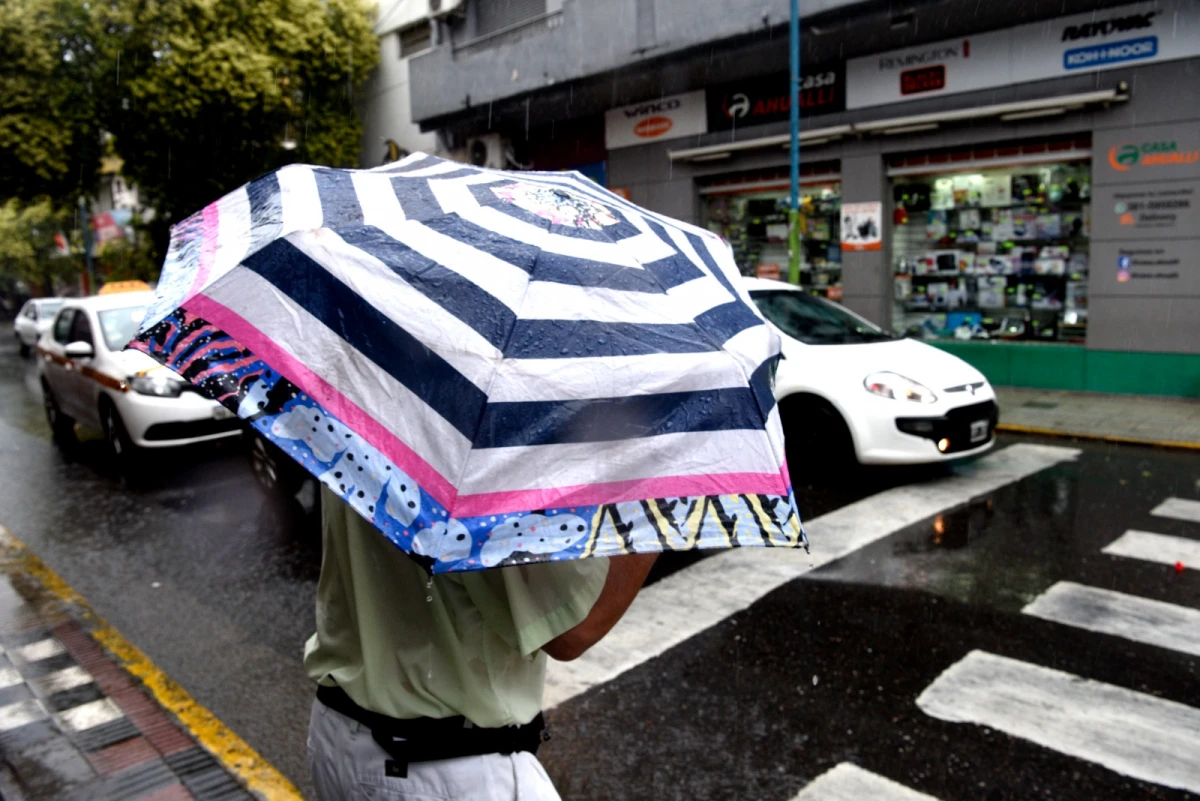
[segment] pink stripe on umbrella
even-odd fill
[[[218,243],[217,238],[219,227],[219,214],[218,201],[210,204],[203,209],[202,241],[196,276],[186,297],[196,294],[201,290],[207,280],[215,255]]]
[[[556,488],[475,494],[459,496],[452,510],[452,515],[459,518],[529,510],[598,505],[655,498],[684,497],[731,494],[756,494],[785,495],[789,487],[781,474],[731,473],[703,475],[651,478]]]
[[[185,302],[185,310],[212,323],[238,341],[322,405],[327,410],[411,476],[434,500],[449,509],[454,502],[456,491],[449,481],[391,432],[357,405],[236,312],[201,293]]]

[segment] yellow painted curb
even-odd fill
[[[197,702],[144,654],[97,614],[87,601],[4,527],[0,525],[0,548],[6,556],[39,582],[54,597],[77,610],[86,630],[127,671],[140,679],[159,704],[174,715],[185,729],[210,753],[264,801],[303,801],[303,797],[295,786],[255,750]]]
[[[1183,441],[1166,441],[1143,439],[1113,435],[1073,432],[1012,424],[1001,423],[996,426],[996,431],[1046,436],[1061,437],[1110,442],[1122,444],[1134,444],[1162,448],[1200,451],[1200,443]]]

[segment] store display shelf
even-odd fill
[[[1077,281],[1087,280],[1087,273],[1058,274],[1054,273],[999,273],[943,271],[939,272],[921,274],[899,273],[894,274],[895,278],[926,279],[960,278],[967,277],[1001,277],[1009,279],[1046,279],[1050,278]]]

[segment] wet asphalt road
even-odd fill
[[[1056,581],[1067,579],[1194,607],[1200,595],[1198,570],[1177,575],[1169,567],[1102,556],[1098,550],[1130,527],[1196,537],[1189,524],[1149,518],[1149,510],[1168,496],[1200,497],[1200,460],[1196,456],[1124,446],[1083,446],[1083,456],[996,491],[970,506],[912,526],[765,596],[748,610],[552,712],[556,736],[541,754],[564,799],[653,798],[791,798],[813,777],[846,760],[942,799],[1188,798],[987,729],[937,721],[922,714],[912,701],[943,670],[972,649],[982,649],[1200,706],[1197,658],[1021,616],[1018,609]],[[300,651],[313,626],[312,600],[320,562],[318,521],[311,511],[311,490],[287,502],[258,491],[240,441],[164,454],[134,484],[118,479],[99,439],[86,440],[73,461],[55,450],[42,416],[33,362],[20,360],[6,327],[0,329],[0,519],[154,662],[307,792],[304,737],[312,690],[300,666]],[[939,478],[945,471],[871,470],[848,486],[799,489],[802,512],[810,519],[884,489]],[[663,561],[654,578],[685,568],[693,557]]]

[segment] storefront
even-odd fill
[[[790,205],[790,178],[777,170],[767,172],[726,175],[704,180],[699,190],[705,226],[724,237],[733,249],[735,258],[743,275],[777,279],[786,278],[788,270],[788,213]],[[814,294],[833,300],[842,299],[840,231],[841,185],[836,163],[807,167],[801,181],[800,228],[801,236],[800,283]]]
[[[922,43],[852,59],[842,66],[803,71],[801,144],[805,200],[801,284],[885,327],[944,348],[975,364],[997,385],[1200,397],[1200,107],[1200,4],[1160,0],[1010,27],[948,41]],[[788,124],[786,91],[774,77],[709,89],[704,118],[694,107],[670,132],[687,131],[671,142],[610,150],[609,175],[616,186],[630,186],[634,200],[717,231],[731,243],[743,274],[787,276]],[[843,241],[844,219],[862,213],[877,215],[882,240],[866,248]]]

